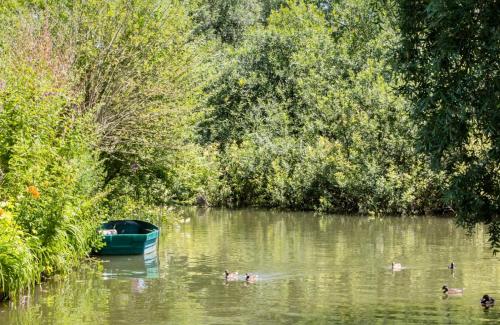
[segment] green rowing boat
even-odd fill
[[[105,246],[100,249],[96,254],[103,255],[131,255],[148,254],[156,250],[157,243],[159,235],[159,228],[151,223],[137,220],[114,220],[102,224],[99,231],[103,236]]]

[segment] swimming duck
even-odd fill
[[[248,283],[255,283],[257,280],[257,276],[255,275],[250,274],[246,273],[245,276],[245,281]]]
[[[448,288],[445,284],[442,288],[443,292],[443,294],[452,294],[450,295],[457,294],[462,294],[464,290],[463,288]]]
[[[233,281],[238,280],[238,272],[230,272],[227,270],[224,271],[225,275],[225,280],[228,281]]]
[[[391,267],[393,271],[401,271],[402,269],[402,265],[399,263],[395,263],[393,261]]]
[[[480,302],[481,302],[481,305],[485,307],[490,307],[494,305],[495,303],[495,299],[486,294],[486,295],[483,296]]]
[[[454,262],[450,262],[452,263],[448,266],[448,269],[453,269],[451,270],[456,269],[456,266]]]

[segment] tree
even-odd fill
[[[257,24],[261,22],[263,6],[261,0],[187,0],[187,5],[192,9],[191,14],[196,25],[195,33],[210,37],[214,36],[224,43],[233,44],[237,43],[242,39],[242,35],[248,27]]]
[[[387,63],[388,51],[397,35],[388,22],[382,29],[374,17],[374,9],[362,1],[342,1],[331,8],[333,21],[327,21],[323,12],[315,5],[299,2],[289,1],[278,10],[271,13],[265,25],[255,26],[249,29],[239,47],[230,53],[228,63],[219,79],[209,89],[208,109],[201,128],[203,141],[218,144],[221,152],[222,177],[228,189],[220,193],[228,193],[229,201],[239,204],[269,205],[306,209],[320,208],[332,211],[371,212],[408,212],[419,211],[430,202],[423,200],[434,176],[418,160],[422,158],[414,152],[413,129],[408,118],[406,101],[392,90],[396,81],[391,79]]]
[[[80,111],[92,114],[99,138],[99,148],[106,172],[105,183],[115,190],[111,193],[144,199],[150,203],[160,203],[172,194],[165,194],[175,181],[177,160],[182,158],[186,143],[190,142],[194,106],[201,91],[201,72],[208,45],[200,43],[192,34],[193,26],[186,9],[178,1],[136,0],[127,1],[117,0],[102,2],[78,0],[66,3],[56,2],[50,11],[42,12],[52,24],[54,32],[63,33],[66,38],[58,46],[70,46],[75,49],[71,65],[74,86],[83,93],[79,107]]]
[[[398,7],[402,41],[398,57],[402,74],[405,81],[404,93],[414,102],[413,117],[419,128],[419,141],[421,150],[431,155],[434,169],[445,171],[450,177],[446,200],[456,209],[458,224],[472,231],[477,224],[483,223],[488,226],[490,241],[495,254],[500,245],[500,99],[499,59],[500,55],[499,7],[497,1],[491,0],[418,0],[398,0]]]

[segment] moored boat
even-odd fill
[[[156,250],[157,243],[159,235],[159,228],[152,224],[144,221],[134,220],[114,220],[102,224],[99,231],[103,236],[105,246],[100,249],[96,254],[103,255],[131,255],[148,254]]]

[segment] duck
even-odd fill
[[[489,296],[490,295],[485,294],[480,301],[482,306],[486,307],[490,307],[494,305],[495,304],[495,300],[494,298]]]
[[[393,261],[391,267],[393,271],[400,271],[402,270],[402,266],[401,263],[395,263]]]
[[[456,266],[454,262],[450,262],[452,263],[448,266],[448,269],[453,269],[451,270],[456,269]]]
[[[443,294],[449,294],[453,295],[454,294],[461,294],[465,291],[464,290],[463,288],[448,288],[447,285],[443,285],[442,290],[443,290]]]
[[[238,272],[230,272],[227,270],[224,271],[225,276],[225,280],[228,281],[233,281],[238,280]]]
[[[255,283],[257,280],[257,275],[250,274],[246,273],[245,276],[245,281],[248,283]]]

